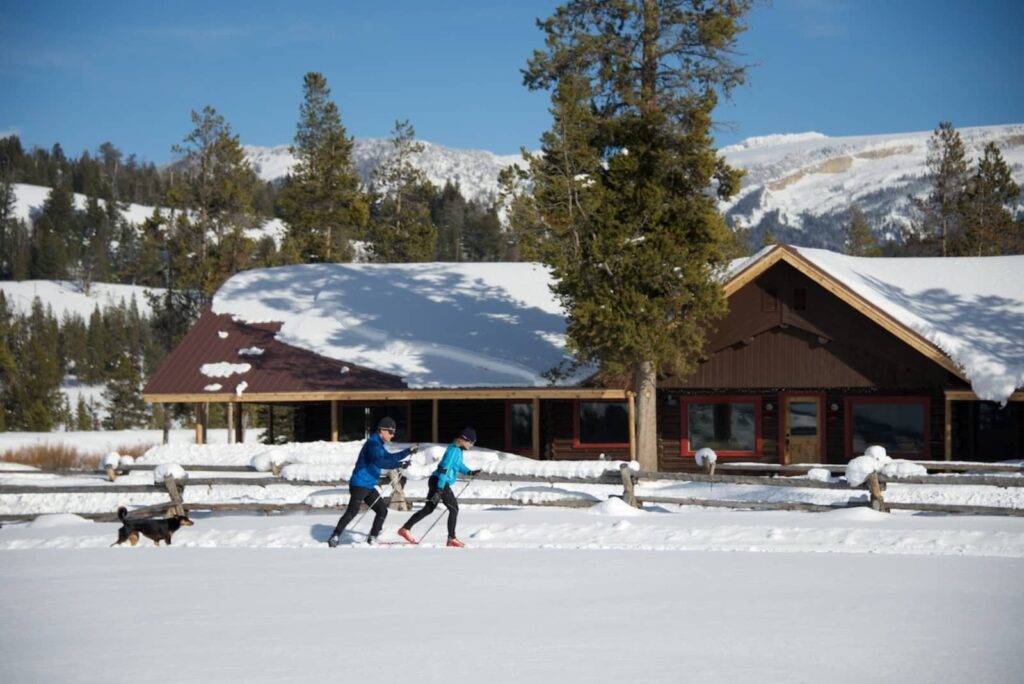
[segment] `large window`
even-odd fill
[[[578,401],[576,445],[586,447],[624,446],[629,444],[628,408],[626,402],[589,401]]]
[[[533,403],[521,402],[508,402],[508,427],[506,448],[513,453],[533,452]]]
[[[890,455],[927,458],[929,450],[928,439],[928,424],[929,400],[925,397],[880,397],[862,398],[852,397],[847,399],[847,446],[851,457],[863,454],[868,445],[882,445]]]
[[[700,448],[708,447],[725,456],[754,456],[761,452],[760,398],[756,397],[695,397],[682,399],[682,430],[681,451],[682,455],[692,455]]]

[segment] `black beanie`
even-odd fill
[[[459,432],[459,438],[463,439],[467,441],[475,443],[477,439],[476,430],[472,427],[466,427]]]
[[[396,424],[393,418],[386,416],[379,420],[377,427],[378,430],[385,429],[394,431],[396,428]]]

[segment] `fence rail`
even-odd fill
[[[872,474],[862,486],[854,488],[842,481],[823,481],[796,476],[819,465],[730,464],[718,466],[718,471],[675,473],[631,470],[627,465],[592,476],[533,475],[481,473],[476,476],[477,480],[532,484],[621,485],[623,494],[615,494],[631,505],[661,504],[752,509],[822,511],[868,506],[880,511],[907,510],[968,514],[1024,516],[1024,508],[926,503],[890,502],[884,500],[885,484],[961,486],[968,485],[1008,488],[1024,487],[1020,465],[954,463],[955,468],[935,467],[939,471],[951,473],[894,479]],[[170,501],[134,509],[131,516],[185,511],[240,511],[277,512],[338,510],[342,505],[324,506],[302,503],[261,502],[183,502],[184,488],[238,486],[275,487],[281,486],[330,488],[348,486],[348,480],[291,480],[279,476],[186,478],[176,482],[171,476],[153,484],[118,484],[113,481],[118,474],[135,470],[151,470],[156,466],[134,465],[113,472],[51,471],[47,474],[71,474],[80,478],[108,478],[95,484],[13,484],[0,485],[0,495],[52,494],[167,493]],[[641,482],[670,482],[674,481],[810,489],[842,490],[858,494],[845,500],[826,504],[794,501],[735,500],[638,494],[637,487]],[[464,498],[460,501],[466,505],[587,507],[596,502],[586,498],[569,498],[531,502],[513,498]],[[424,498],[407,496],[396,470],[380,482],[391,486],[390,505],[408,510],[409,504],[422,502]],[[191,465],[184,468],[192,472],[257,473],[248,466],[223,466]],[[117,519],[114,513],[83,512],[77,514],[90,519],[105,521]],[[25,520],[40,514],[0,514],[0,521]],[[919,462],[930,470],[934,466],[950,466],[951,462]],[[42,471],[9,471],[3,475],[20,475]],[[968,467],[979,474],[963,474]]]

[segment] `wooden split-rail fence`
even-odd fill
[[[916,461],[929,470],[943,473],[893,479],[874,473],[857,489],[840,480],[823,481],[799,476],[814,468],[824,468],[837,475],[845,466],[821,465],[724,464],[698,472],[677,473],[633,471],[628,465],[593,476],[556,476],[479,473],[476,480],[549,485],[562,484],[621,486],[622,494],[614,494],[633,507],[649,504],[662,504],[751,509],[822,511],[868,506],[882,513],[899,509],[946,513],[1024,516],[1024,508],[885,501],[886,484],[915,485],[1024,487],[1024,471],[1020,465]],[[154,470],[155,466],[134,465],[103,472],[63,471],[7,471],[3,475],[43,474],[106,479],[90,485],[0,485],[0,495],[51,494],[166,493],[170,500],[132,510],[129,517],[182,514],[187,510],[219,512],[242,511],[273,512],[332,510],[342,507],[280,502],[184,502],[184,488],[231,486],[345,487],[349,481],[342,479],[328,481],[283,479],[276,472],[257,477],[240,477],[240,473],[257,474],[250,466],[189,465],[183,470],[219,474],[211,477],[189,477],[176,481],[171,475],[151,485],[116,483],[117,476],[132,471]],[[639,483],[672,481],[811,489],[854,491],[856,496],[826,504],[805,502],[665,496],[637,493]],[[533,501],[510,498],[459,498],[463,505],[589,507],[601,501],[595,496]],[[409,511],[413,503],[423,502],[425,498],[406,495],[400,471],[389,471],[381,481],[390,507]],[[76,515],[99,521],[116,521],[115,512],[81,512]],[[42,513],[10,514],[0,515],[0,521],[27,520]]]

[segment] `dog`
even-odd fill
[[[161,518],[130,520],[127,517],[127,508],[122,506],[118,510],[118,517],[123,524],[118,531],[118,540],[110,546],[120,545],[127,541],[133,546],[137,545],[141,534],[152,540],[158,547],[162,539],[169,546],[173,533],[183,526],[190,526],[194,524],[187,516],[176,515],[170,518]]]

